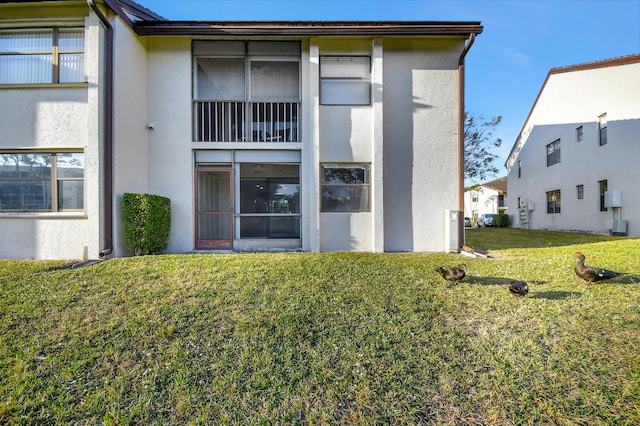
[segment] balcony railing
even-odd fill
[[[198,142],[300,142],[299,121],[299,102],[255,102],[233,101],[205,101],[199,100],[193,102],[193,140]]]

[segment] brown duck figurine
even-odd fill
[[[610,279],[620,275],[620,273],[615,271],[610,270],[601,268],[585,266],[584,262],[586,257],[580,252],[576,252],[573,256],[579,259],[578,260],[574,268],[575,271],[578,276],[586,281],[591,282],[595,282]]]
[[[522,296],[526,296],[528,293],[529,289],[527,283],[523,281],[513,280],[512,280],[507,288],[514,295]]]
[[[439,273],[444,279],[448,281],[454,285],[460,280],[464,278],[468,270],[467,265],[463,263],[456,266],[451,267],[445,266],[439,267],[434,270]]]

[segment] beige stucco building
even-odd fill
[[[90,1],[0,2],[0,110],[5,118],[0,124],[0,258],[82,259],[125,255],[121,201],[123,193],[152,193],[171,199],[172,223],[168,252],[177,253],[205,250],[406,251],[457,251],[463,240],[463,165],[464,57],[483,27],[477,22],[169,22],[132,1]]]
[[[514,146],[507,160],[509,197],[508,206],[512,225],[520,228],[591,232],[595,233],[640,236],[640,194],[637,189],[640,146],[637,139],[640,132],[640,54],[553,69],[549,73]]]

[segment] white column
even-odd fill
[[[379,38],[374,38],[372,48],[372,96],[373,116],[372,123],[373,129],[372,134],[373,136],[371,181],[372,223],[372,252],[384,252],[384,214],[383,191],[383,102],[383,41]]]
[[[319,184],[320,179],[319,164],[319,145],[320,141],[319,124],[319,50],[317,37],[312,37],[308,42],[308,50],[303,43],[302,68],[302,109],[303,113],[302,132],[303,137],[302,146],[301,174],[302,182],[302,244],[303,250],[316,252],[320,250]]]

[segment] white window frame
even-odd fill
[[[371,105],[371,56],[335,56],[328,55],[324,56],[320,56],[320,105],[350,105],[355,106],[360,105],[364,106]]]

